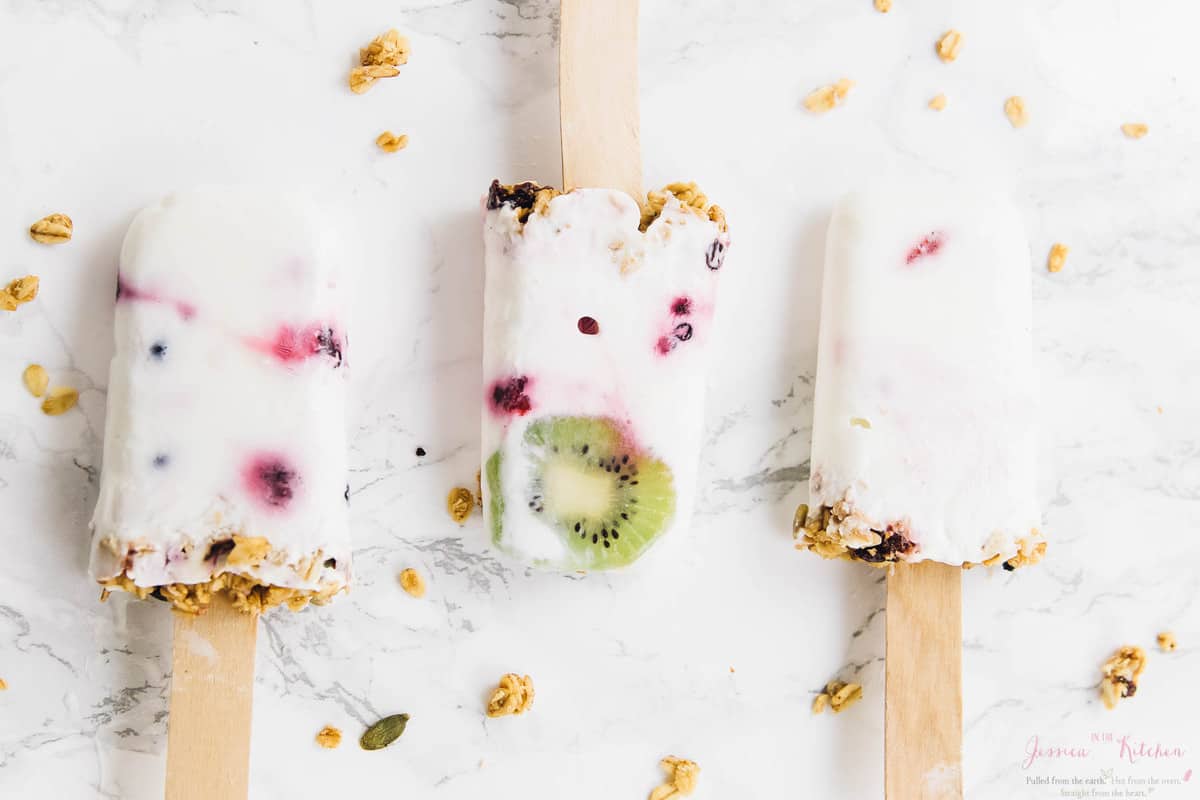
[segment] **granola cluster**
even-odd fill
[[[377,37],[368,45],[360,50],[359,57],[360,64],[352,69],[349,75],[349,87],[355,94],[362,94],[369,90],[377,80],[396,76],[400,73],[399,66],[407,63],[410,51],[409,40],[401,35],[394,28]]]
[[[660,761],[660,766],[666,774],[666,778],[663,784],[653,790],[649,796],[649,800],[671,800],[678,797],[691,795],[696,787],[700,771],[699,766],[693,761],[673,756],[667,756]]]
[[[335,749],[341,744],[342,738],[342,732],[338,728],[331,726],[326,726],[316,734],[315,741],[322,747],[328,749]]]
[[[1145,668],[1146,654],[1142,648],[1135,646],[1122,646],[1102,667],[1102,680],[1100,686],[1101,698],[1107,709],[1114,709],[1121,699],[1134,696],[1137,690],[1137,682]]]
[[[30,228],[30,237],[41,244],[57,244],[64,243],[70,240],[73,234],[73,224],[71,218],[64,214],[56,213],[47,216],[32,224]]]
[[[805,503],[798,507],[792,523],[796,549],[811,551],[824,558],[857,560],[879,567],[886,567],[896,562],[908,560],[916,551],[907,520],[892,521],[883,526],[858,511],[850,500],[843,499],[812,511]],[[966,562],[963,567],[1002,565],[1007,571],[1039,562],[1045,554],[1046,542],[1035,528],[1029,536],[1020,540],[1018,553],[1003,562],[999,554],[978,563]]]
[[[403,590],[411,596],[416,598],[420,598],[424,596],[426,592],[426,586],[424,578],[417,570],[410,568],[406,568],[399,574],[399,581]]]
[[[855,683],[849,683],[836,680],[828,683],[822,692],[817,695],[812,704],[812,714],[821,714],[828,707],[835,713],[839,713],[852,705],[862,698],[863,692],[862,685]]]
[[[517,715],[522,714],[531,708],[535,694],[531,677],[527,675],[523,676],[513,673],[507,673],[500,678],[499,684],[490,697],[487,706],[486,713],[488,717],[495,718],[510,715]]]
[[[827,112],[838,106],[846,97],[855,84],[851,80],[844,78],[832,84],[818,88],[807,95],[804,101],[804,105],[807,110],[813,113],[819,114]]]
[[[29,302],[36,298],[39,286],[39,278],[34,275],[28,275],[13,280],[0,290],[0,310],[15,311],[19,306]]]

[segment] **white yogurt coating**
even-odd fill
[[[1033,371],[1030,258],[1021,220],[1010,203],[938,184],[915,186],[898,184],[844,197],[835,208],[827,238],[813,428],[810,491],[813,515],[844,500],[852,515],[828,532],[859,544],[874,531],[902,531],[916,545],[902,560],[929,560],[955,565],[1008,559],[1040,537],[1035,488],[1035,376]]]
[[[123,574],[139,587],[205,583],[221,571],[241,574],[268,585],[328,593],[347,584],[350,569],[344,419],[345,335],[339,279],[341,255],[317,208],[304,199],[253,190],[213,188],[172,196],[142,211],[132,223],[122,246],[100,494],[93,518],[91,573],[100,582]],[[229,565],[223,553],[233,536],[266,538],[271,555],[260,563]]]
[[[674,514],[659,538],[687,525],[694,499],[697,463],[702,434],[705,384],[717,280],[729,238],[716,223],[683,206],[673,195],[645,233],[639,231],[640,209],[626,193],[604,189],[581,189],[554,197],[545,213],[532,212],[523,224],[511,205],[485,211],[484,391],[482,420],[483,466],[499,450],[504,511],[494,520],[489,482],[483,481],[485,516],[497,545],[511,555],[541,568],[590,569],[603,566],[567,547],[561,530],[529,507],[528,469],[522,438],[531,422],[551,416],[602,417],[616,421],[640,450],[665,463],[671,472],[676,496]],[[496,403],[496,392],[521,377],[529,411],[507,411]],[[592,336],[581,331],[581,318],[593,318],[599,331]]]

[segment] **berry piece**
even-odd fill
[[[153,466],[157,469],[164,469],[169,465],[170,461],[169,455],[165,453],[157,453],[153,459]]]
[[[690,314],[692,310],[692,303],[691,299],[685,296],[681,296],[674,300],[671,306],[672,313],[677,316],[685,316]]]
[[[415,453],[417,457],[424,457],[426,454],[425,448],[418,446],[416,449]]]
[[[160,340],[153,343],[149,349],[149,352],[152,358],[156,360],[163,360],[166,354],[168,348],[166,343]]]
[[[531,410],[532,406],[531,399],[525,390],[531,381],[525,376],[518,376],[497,381],[490,390],[490,397],[493,409],[497,413],[523,415]]]
[[[936,254],[940,249],[944,243],[944,236],[939,232],[932,232],[926,236],[915,246],[908,252],[905,263],[910,265],[923,256],[932,255]]]
[[[716,239],[711,243],[706,252],[706,264],[709,269],[715,271],[722,268],[725,256],[726,246],[720,239]]]
[[[584,316],[579,318],[577,325],[579,331],[586,335],[597,335],[599,332],[599,326],[597,321],[593,318],[589,316]]]
[[[656,348],[659,353],[665,355],[671,352],[675,347],[677,343],[675,339],[667,336],[662,336],[657,340]]]
[[[687,323],[681,323],[675,327],[673,334],[676,339],[680,341],[687,341],[691,339],[693,334],[693,328],[691,324]]]
[[[243,483],[248,493],[256,500],[273,509],[283,509],[293,500],[300,481],[300,476],[287,460],[276,454],[262,454],[252,458],[247,462],[242,471]]]

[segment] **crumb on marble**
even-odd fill
[[[10,281],[0,292],[0,310],[15,311],[19,306],[29,302],[36,298],[40,283],[39,278],[34,275],[27,275]]]
[[[849,92],[855,85],[853,81],[843,78],[832,84],[821,87],[809,93],[804,100],[804,107],[812,113],[821,114],[829,111],[838,106],[847,96]]]
[[[1063,268],[1070,249],[1067,245],[1060,243],[1054,243],[1050,250],[1047,262],[1047,268],[1050,273],[1059,273]]]
[[[851,417],[849,422],[851,426],[858,427],[869,430],[872,426],[868,419],[861,417]]]
[[[404,591],[414,598],[420,598],[424,596],[426,592],[426,585],[423,576],[416,570],[412,568],[406,568],[399,574],[399,582]]]
[[[947,64],[956,60],[962,47],[963,39],[962,33],[954,29],[945,32],[936,44],[936,50],[938,57]]]
[[[874,0],[874,8],[881,13],[888,13],[892,7],[892,0]]]
[[[1021,128],[1027,125],[1029,120],[1029,115],[1024,99],[1018,96],[1012,96],[1006,99],[1004,106],[1004,111],[1013,128]]]
[[[73,234],[73,222],[66,214],[54,213],[41,219],[31,225],[29,231],[31,238],[42,244],[60,244],[69,241]]]
[[[406,148],[408,144],[409,139],[408,135],[404,134],[398,135],[389,130],[382,133],[376,138],[375,142],[378,148],[387,153],[393,153]]]
[[[342,733],[338,728],[331,726],[324,726],[316,735],[315,740],[322,748],[331,749],[335,749],[340,746],[342,739]]]
[[[49,378],[48,374],[44,368],[38,364],[31,364],[23,371],[22,378],[25,388],[35,397],[40,397],[44,395],[48,386]]]
[[[827,706],[835,713],[839,713],[853,705],[862,698],[863,692],[862,685],[855,683],[849,683],[837,680],[828,683],[822,692],[817,695],[812,704],[812,714],[822,714]]]
[[[4,679],[0,678],[0,691],[7,691],[9,687],[7,683]]]
[[[663,784],[653,790],[649,796],[649,800],[670,800],[674,798],[691,795],[696,787],[700,771],[700,767],[693,761],[675,756],[668,756],[660,760],[660,766],[666,774],[666,778]]]
[[[1146,662],[1146,654],[1142,648],[1128,645],[1120,648],[1102,666],[1103,678],[1100,685],[1101,698],[1106,708],[1113,710],[1121,699],[1134,696],[1138,688],[1138,680],[1144,670]]]
[[[357,94],[362,94],[369,90],[378,79],[394,77],[399,74],[399,69],[392,66],[380,65],[378,66],[356,67],[351,70],[348,81],[350,90]]]
[[[366,47],[360,49],[360,65],[364,67],[385,65],[394,67],[407,64],[411,48],[410,41],[395,29],[391,29],[373,39]]]
[[[948,99],[944,93],[940,93],[929,101],[928,106],[931,109],[937,111],[942,111],[947,107]]]
[[[1149,130],[1148,125],[1141,123],[1126,123],[1121,125],[1121,131],[1127,138],[1135,140],[1140,139],[1147,135]]]
[[[1164,652],[1171,652],[1177,649],[1178,644],[1174,633],[1167,631],[1157,634],[1157,643],[1160,649]]]
[[[53,416],[64,414],[76,405],[79,397],[77,389],[59,386],[50,389],[41,405],[41,409],[46,415]]]
[[[522,714],[530,709],[534,700],[535,692],[530,675],[521,676],[515,673],[508,673],[501,677],[497,687],[493,691],[488,701],[486,709],[486,715],[491,718]]]
[[[447,505],[448,513],[455,522],[461,524],[467,520],[476,506],[475,497],[471,490],[464,487],[454,487],[447,496]]]

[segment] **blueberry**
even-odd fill
[[[153,459],[153,466],[157,469],[164,469],[170,464],[170,456],[166,453],[157,453]]]
[[[417,446],[415,453],[417,457],[424,457],[426,454],[425,448]]]
[[[706,251],[706,265],[711,270],[719,270],[723,265],[726,246],[718,239],[713,241]]]
[[[163,360],[167,351],[167,344],[161,340],[160,340],[153,343],[149,349],[149,352],[152,358],[156,360]]]

